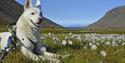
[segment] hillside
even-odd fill
[[[21,14],[22,14],[23,10],[23,6],[15,1],[16,0],[0,0],[0,23],[6,22],[9,23],[15,23],[18,19]],[[44,17],[43,21],[44,19],[42,26],[45,28],[63,28],[63,27],[59,25]]]
[[[103,17],[96,22],[88,26],[87,29],[92,30],[125,30],[125,6],[118,6],[120,7],[116,7],[109,11],[103,16],[105,17]]]

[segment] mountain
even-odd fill
[[[15,1],[16,0],[0,0],[0,23],[6,22],[7,23],[16,23],[16,22],[24,10],[23,11],[23,6]],[[45,28],[63,28],[63,27],[46,18],[44,17],[43,21],[44,19],[42,26]]]
[[[90,24],[87,28],[87,29],[92,30],[125,30],[125,5],[123,6],[116,7],[107,12],[104,16],[105,17],[103,17],[96,22],[92,24]]]

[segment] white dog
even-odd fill
[[[62,56],[57,54],[47,52],[42,50],[42,46],[40,44],[40,37],[39,28],[42,20],[42,16],[39,14],[41,14],[40,10],[41,6],[40,0],[37,0],[35,7],[32,6],[32,1],[30,0],[26,0],[26,2],[24,6],[24,11],[23,13],[17,22],[16,27],[16,35],[19,40],[21,44],[21,50],[24,55],[29,58],[36,61],[42,60],[43,61],[50,61],[52,63],[58,63],[62,62],[58,59],[57,58],[61,57],[65,58],[63,57],[67,57],[67,55]],[[10,35],[11,37],[11,33],[7,32],[6,33],[2,33],[0,37],[1,37],[1,43],[0,41],[2,49],[4,49],[4,47],[8,44],[3,42],[7,42],[4,40],[9,40],[7,39]],[[6,36],[3,34],[7,34],[7,36]],[[2,37],[3,36],[5,37]]]

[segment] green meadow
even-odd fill
[[[71,56],[66,58],[67,59],[59,59],[65,63],[125,63],[125,38],[124,31],[107,31],[94,31],[78,30],[59,29],[42,29],[41,32],[41,44],[46,45],[49,47],[48,51],[55,53],[64,55],[65,54],[71,54]],[[20,49],[15,50],[17,51],[12,51],[8,53],[8,54],[3,61],[3,63],[46,63],[48,62],[38,61],[33,61],[23,55],[20,51]],[[7,31],[6,25],[2,24],[4,25],[0,25],[0,31],[2,32]]]

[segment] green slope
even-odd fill
[[[22,13],[23,11],[23,6],[15,1],[16,0],[0,0],[0,24],[1,22],[1,21],[5,21],[9,23],[15,23],[18,19]],[[44,20],[42,26],[46,28],[63,28],[63,27],[46,18],[44,16]]]
[[[103,17],[96,22],[88,26],[87,29],[92,30],[125,30],[125,6],[118,6],[120,7],[116,7],[108,11],[104,16],[105,17]]]

